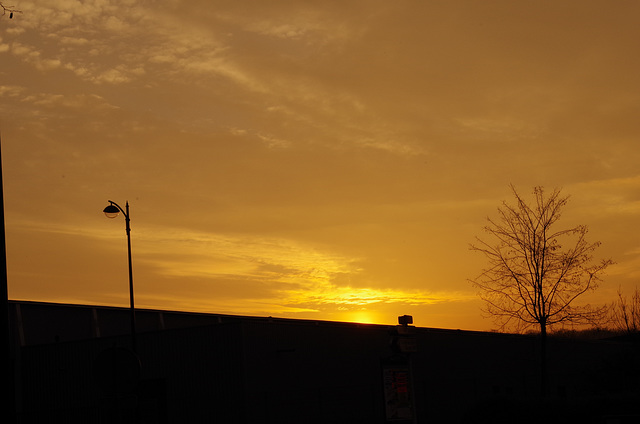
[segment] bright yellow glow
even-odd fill
[[[345,321],[352,322],[368,324],[372,324],[379,323],[375,318],[375,314],[373,312],[366,310],[358,310],[360,311],[355,311],[345,314]]]

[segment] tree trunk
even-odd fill
[[[548,383],[547,368],[547,333],[546,322],[541,322],[540,325],[540,390],[540,394],[542,398],[547,398],[547,387]]]

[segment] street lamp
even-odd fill
[[[121,211],[125,218],[125,222],[128,247],[128,261],[129,283],[130,307],[131,332],[133,353],[135,353],[137,348],[136,343],[136,325],[134,301],[133,278],[132,267],[131,250],[130,225],[129,204],[127,200],[124,211],[117,203],[109,200],[110,205],[106,207],[103,211],[108,218],[116,218]]]

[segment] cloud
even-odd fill
[[[629,177],[619,178],[599,179],[578,183],[570,187],[569,190],[579,193],[578,196],[574,195],[572,199],[583,212],[590,211],[601,218],[612,219],[623,216],[640,217],[640,175],[634,175]]]
[[[1,86],[0,87],[0,96],[13,97],[17,97],[27,89],[24,87],[13,85],[3,85]]]
[[[293,313],[317,311],[329,308],[340,308],[344,310],[355,310],[380,304],[412,305],[425,305],[437,303],[466,301],[473,297],[470,293],[454,292],[433,292],[417,290],[405,291],[400,289],[357,287],[347,285],[352,276],[362,271],[355,266],[356,259],[342,257],[307,246],[296,241],[279,238],[262,238],[200,233],[187,230],[162,228],[157,230],[146,229],[136,233],[135,244],[136,268],[150,268],[163,279],[187,281],[195,279],[219,279],[207,291],[214,290],[219,298],[223,298],[227,308],[242,310],[269,310],[273,313]],[[22,220],[11,224],[35,231],[66,236],[83,237],[119,248],[121,244],[113,242],[122,237],[112,231],[60,225],[46,225]],[[221,285],[226,280],[236,281],[234,291],[220,291]],[[143,297],[147,303],[158,295],[144,293]],[[197,304],[192,302],[191,309]]]
[[[109,110],[117,109],[118,108],[110,104],[102,97],[94,94],[80,94],[74,95],[54,93],[36,93],[22,96],[21,101],[35,106],[48,108],[48,109],[61,107],[68,109],[91,109],[92,111]],[[20,90],[20,93],[24,93],[24,90]],[[14,89],[14,92],[18,91]]]
[[[228,235],[201,233],[183,229],[173,230],[164,228],[160,231],[146,231],[140,235],[139,246],[148,262],[159,268],[164,275],[182,276],[223,275],[241,275],[252,278],[262,278],[279,281],[292,281],[298,278],[313,280],[331,280],[338,274],[357,272],[351,264],[354,260],[322,252],[296,241],[279,238],[267,238],[255,236]]]
[[[364,146],[386,149],[402,154],[421,150],[395,137],[388,129],[363,128],[361,124],[353,120],[354,112],[362,114],[365,107],[362,100],[340,87],[332,87],[281,68],[273,68],[274,61],[266,57],[262,67],[247,59],[254,51],[245,49],[249,46],[201,25],[185,26],[176,17],[161,8],[145,14],[137,6],[133,13],[126,6],[89,4],[81,5],[53,5],[37,12],[35,19],[39,23],[46,21],[49,33],[46,38],[57,41],[43,49],[14,41],[12,50],[15,55],[22,57],[41,71],[68,69],[81,78],[94,83],[116,85],[129,84],[145,75],[163,76],[175,81],[183,80],[185,73],[208,79],[223,78],[243,89],[264,96],[270,110],[282,112],[281,118],[313,125],[330,136],[358,140]],[[281,38],[286,32],[288,39],[294,33],[301,35],[311,33],[321,36],[353,41],[354,27],[333,20],[331,13],[303,9],[291,12],[289,19],[270,14],[274,20],[282,20],[280,27],[270,18],[263,18],[256,14],[229,16],[222,20],[236,30],[253,32],[261,36]],[[101,28],[108,32],[108,36],[98,38],[92,33]],[[119,6],[127,11],[119,18],[113,17]],[[90,52],[100,52],[95,60],[87,61]],[[134,51],[129,41],[132,37],[138,41]],[[342,122],[340,126],[327,126],[324,122]],[[271,140],[287,138],[280,136],[268,136]],[[325,115],[319,120],[318,111]]]

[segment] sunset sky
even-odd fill
[[[603,241],[596,257],[614,259],[599,290],[583,299],[591,303],[610,303],[620,287],[629,294],[640,281],[640,1],[593,1],[269,0],[157,0],[2,0],[24,13],[0,17],[0,114],[10,299],[128,306],[127,244],[123,216],[110,220],[101,213],[109,201],[130,202],[136,307],[233,314],[396,324],[397,315],[411,314],[417,326],[485,330],[496,327],[480,310],[482,304],[468,280],[477,276],[487,262],[468,247],[503,200],[511,200],[510,183],[529,199],[533,187],[560,188],[571,197],[559,226],[588,225],[590,241]]]

